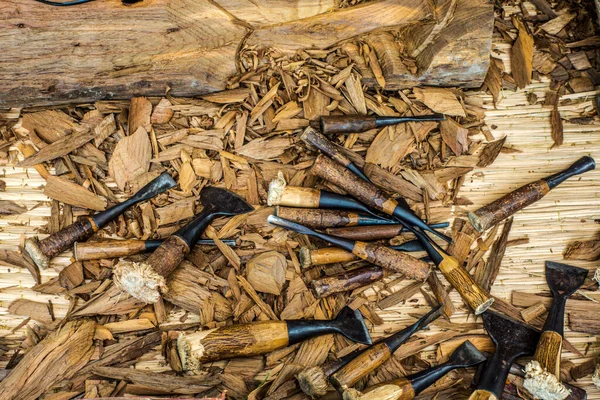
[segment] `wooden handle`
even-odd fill
[[[317,208],[319,205],[320,191],[316,189],[307,188],[290,186],[286,186],[278,196],[273,198],[269,205],[277,205],[293,207],[298,207]]]
[[[326,135],[335,133],[340,134],[347,134],[364,132],[376,128],[376,121],[375,117],[370,117],[362,115],[345,115],[343,116],[324,116],[320,118],[320,122],[321,132]]]
[[[344,393],[344,399],[349,400],[412,400],[415,396],[415,392],[410,381],[404,378],[400,378],[393,381],[388,382],[376,385],[366,389],[362,395],[358,396],[353,396],[350,389]]]
[[[461,267],[456,259],[448,255],[444,255],[443,259],[438,266],[440,270],[450,284],[454,287],[464,300],[474,311],[476,315],[481,314],[491,306],[494,301],[490,294],[478,285],[465,270]]]
[[[559,333],[552,331],[543,331],[539,340],[534,357],[535,360],[538,361],[541,367],[558,378],[560,377],[560,363],[563,338]]]
[[[310,284],[318,298],[323,298],[333,294],[353,290],[368,285],[385,277],[386,275],[385,271],[379,267],[372,266],[358,269],[327,277],[320,279],[313,280]]]
[[[340,393],[352,387],[362,378],[380,366],[392,356],[389,347],[384,343],[380,343],[372,346],[359,355],[343,367],[330,376],[330,381],[333,385]]]
[[[413,279],[422,281],[426,279],[430,271],[429,265],[425,262],[409,255],[377,244],[357,241],[354,246],[353,253],[360,258],[386,269],[401,273],[409,279]]]
[[[326,229],[326,233],[331,235],[359,241],[375,241],[385,239],[389,239],[399,235],[403,231],[404,226],[400,224],[395,225],[380,225],[355,227],[331,228]]]
[[[131,239],[129,240],[112,240],[93,242],[75,242],[73,251],[74,257],[78,261],[110,258],[117,258],[144,252],[146,249],[145,241],[141,240]]]
[[[84,240],[90,237],[90,236],[99,229],[91,217],[86,217],[77,221],[71,225],[59,231],[40,241],[39,244],[41,250],[43,254],[50,258],[55,256],[68,248],[76,242]]]
[[[325,156],[321,155],[315,161],[312,168],[313,174],[330,182],[345,190],[355,198],[368,205],[389,215],[392,215],[398,203],[376,187],[371,183],[359,178],[357,175]]]
[[[341,210],[335,210],[308,208],[298,208],[280,207],[278,206],[275,211],[275,215],[311,228],[325,228],[351,226],[358,224],[360,220],[360,216],[358,213]]]
[[[343,249],[336,247],[329,247],[312,250],[303,246],[300,250],[299,257],[300,263],[302,267],[307,268],[314,266],[353,261],[358,259],[357,256]]]
[[[492,393],[485,390],[480,389],[473,392],[469,398],[469,400],[498,400],[496,396]]]
[[[544,197],[550,190],[546,180],[540,180],[521,187],[514,191],[479,209],[468,214],[470,220],[474,228],[480,232],[484,231],[510,216]]]
[[[179,237],[174,235],[166,239],[148,258],[146,262],[155,272],[164,277],[166,277],[173,272],[190,251],[189,247],[184,240]]]
[[[322,152],[330,157],[337,162],[346,167],[352,163],[340,150],[335,147],[331,141],[311,127],[309,125],[300,136],[300,139],[306,143],[313,146]]]
[[[282,321],[266,321],[248,324],[237,324],[215,329],[197,332],[190,334],[180,334],[177,345],[183,368],[187,370],[197,369],[202,363],[237,357],[263,354],[284,347],[288,345],[288,335],[287,324]]]

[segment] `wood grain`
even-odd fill
[[[363,377],[380,366],[392,356],[389,347],[384,343],[380,343],[370,347],[335,373],[331,375],[330,380],[336,389],[341,392],[352,387]]]
[[[367,41],[373,48],[368,64],[356,62],[367,85],[385,84],[387,90],[423,84],[449,86],[479,86],[483,80],[489,61],[493,20],[493,6],[484,0],[472,1],[462,0],[443,26],[437,26],[433,17],[440,14],[446,2],[436,8],[427,0],[378,0],[340,9],[333,0],[271,0],[259,2],[247,0],[145,0],[128,6],[116,0],[91,2],[82,7],[50,7],[33,1],[7,0],[0,4],[0,87],[3,94],[0,106],[56,104],[131,97],[163,95],[167,87],[174,96],[193,96],[224,90],[228,78],[236,73],[236,50],[243,47],[273,48],[291,54],[300,49],[324,49],[342,41],[375,32]],[[412,73],[403,67],[398,46],[389,35],[380,31],[424,24],[428,27],[409,34],[421,51],[416,57],[418,72]],[[379,84],[370,68],[378,70]],[[436,25],[440,35],[431,35]]]
[[[542,333],[533,358],[538,361],[543,368],[557,377],[560,377],[560,364],[562,345],[563,337],[555,331],[544,331]]]
[[[229,358],[262,354],[287,346],[288,340],[287,323],[278,321],[266,321],[250,324],[239,324],[185,335],[185,342],[190,350],[190,355],[197,363],[201,363]],[[184,350],[178,343],[180,353]]]

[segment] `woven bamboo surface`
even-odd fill
[[[561,97],[559,110],[564,121],[564,144],[559,148],[552,148],[549,117],[550,109],[540,105],[529,105],[525,94],[533,92],[541,99],[548,87],[548,82],[537,82],[521,91],[503,93],[501,102],[494,108],[490,96],[482,93],[469,94],[469,100],[485,108],[487,124],[496,138],[507,136],[506,146],[512,148],[514,152],[501,154],[495,162],[484,170],[476,170],[469,174],[460,195],[472,201],[474,205],[454,210],[457,215],[477,208],[522,185],[563,169],[583,155],[590,155],[600,161],[600,124],[597,120],[588,125],[577,125],[567,121],[594,109],[594,98],[600,91],[566,95]],[[498,277],[492,289],[494,295],[509,301],[513,290],[535,293],[547,289],[543,275],[544,260],[562,261],[562,254],[568,242],[596,238],[600,229],[595,220],[600,219],[600,170],[596,170],[567,181],[547,195],[543,200],[516,214],[509,239],[528,238],[529,243],[508,248]],[[6,191],[0,194],[3,199],[16,201],[30,209],[25,214],[0,218],[0,249],[14,249],[25,237],[35,234],[37,228],[46,224],[50,211],[48,199],[43,195],[41,186],[46,182],[32,169],[25,170],[0,163],[0,176],[7,184]],[[66,314],[68,303],[64,297],[42,295],[27,289],[35,283],[28,271],[0,266],[0,337],[17,340],[23,337],[23,329],[13,331],[24,319],[8,314],[6,308],[13,299],[26,298],[41,302],[52,300],[57,318]],[[376,328],[374,336],[381,336],[384,330],[399,328],[413,319],[407,313],[424,312],[426,304],[418,293],[406,304],[377,312],[387,323]],[[563,359],[579,363],[600,352],[596,335],[571,332],[567,329],[566,336],[586,358],[563,351]],[[70,252],[54,260],[54,268],[42,272],[42,281],[57,275],[58,271],[69,263]],[[588,399],[600,399],[600,390],[595,389],[589,377],[574,383],[588,391]],[[165,368],[157,358],[142,358],[137,367],[160,370]],[[472,321],[473,317],[464,313],[464,307],[460,307],[452,322]],[[595,269],[596,262],[568,262],[574,265]],[[457,294],[450,295],[457,306],[462,304]],[[422,335],[430,335],[439,332],[435,326]],[[433,346],[427,354],[433,361],[436,356]],[[497,55],[507,54],[506,49],[496,47]]]

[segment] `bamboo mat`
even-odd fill
[[[594,110],[594,97],[600,91],[566,95],[561,97],[559,110],[564,121],[564,144],[559,148],[552,148],[549,118],[550,110],[540,105],[529,105],[525,94],[533,92],[542,100],[549,82],[537,82],[518,92],[503,92],[500,104],[494,109],[491,96],[481,93],[469,94],[468,101],[485,108],[486,122],[495,138],[507,137],[506,145],[515,151],[501,154],[493,164],[483,170],[475,170],[469,174],[460,195],[472,201],[473,205],[453,210],[457,216],[467,210],[473,210],[524,184],[561,170],[583,155],[590,155],[600,161],[600,121],[586,126],[569,123],[569,119]],[[562,252],[570,241],[597,238],[600,228],[594,220],[600,219],[600,169],[569,180],[548,194],[543,200],[516,214],[509,239],[528,238],[529,243],[508,248],[498,277],[492,289],[493,294],[508,301],[513,290],[535,293],[547,289],[543,275],[544,260],[562,261]],[[0,198],[18,202],[30,210],[25,214],[0,218],[0,249],[14,249],[27,236],[35,234],[36,228],[45,225],[50,212],[48,200],[43,194],[41,187],[45,182],[33,169],[25,170],[8,166],[0,161],[0,176],[7,184],[6,192],[0,193]],[[13,331],[24,319],[7,314],[7,304],[20,297],[42,302],[52,301],[57,318],[66,314],[68,303],[64,297],[39,294],[27,289],[35,284],[28,271],[0,266],[0,336],[5,340],[22,340],[24,329]],[[408,313],[422,314],[427,307],[421,295],[417,293],[407,304],[377,311],[386,323],[375,329],[373,336],[377,337],[392,329],[397,329],[414,320]],[[577,364],[600,352],[597,338],[593,335],[571,332],[567,330],[566,336],[586,358],[563,351],[563,360],[571,360]],[[42,272],[42,282],[57,275],[58,271],[69,263],[70,252],[54,260],[55,268]],[[140,358],[137,368],[150,368],[157,371],[166,369],[157,355]],[[600,399],[600,390],[595,389],[589,377],[574,383],[588,391],[588,399]],[[460,306],[451,322],[473,321],[473,317],[466,314]],[[597,263],[570,261],[574,265],[594,269]],[[506,57],[506,48],[495,46],[495,56]],[[435,360],[435,346],[426,351],[427,358]],[[457,294],[452,292],[451,297],[457,306],[463,305]],[[432,335],[440,331],[434,326],[421,335]]]

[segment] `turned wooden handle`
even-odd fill
[[[310,208],[293,208],[276,206],[275,215],[287,220],[312,228],[325,228],[351,226],[359,223],[360,217],[359,213],[342,210],[334,210]]]
[[[411,400],[416,396],[415,391],[410,381],[405,378],[400,378],[395,380],[373,386],[363,391],[364,395],[359,398],[361,400]]]
[[[314,189],[301,187],[288,186],[287,185],[275,203],[274,201],[271,205],[277,205],[293,207],[299,207],[316,208],[319,206],[320,192],[318,189]]]
[[[284,347],[288,345],[288,333],[287,324],[282,321],[264,321],[250,324],[239,324],[188,334],[181,334],[177,344],[179,353],[184,369],[193,369],[203,363],[213,361],[230,358],[263,354]]]
[[[99,229],[91,217],[84,217],[65,228],[40,241],[39,246],[43,254],[49,258],[53,257],[72,246],[76,242],[84,240],[90,237],[90,236]]]
[[[330,376],[330,381],[333,385],[340,393],[352,387],[362,378],[380,366],[392,356],[389,347],[384,343],[380,343],[372,346],[363,352],[343,367]]]
[[[371,183],[363,180],[352,172],[325,156],[321,155],[315,160],[312,169],[313,174],[326,180],[342,188],[354,197],[362,202],[387,214],[392,215],[398,203]]]
[[[491,306],[494,300],[489,293],[479,286],[466,271],[459,264],[457,260],[453,257],[446,255],[440,263],[438,267],[450,284],[454,287],[464,300],[474,311],[476,315],[481,314]]]
[[[321,132],[326,135],[335,133],[344,134],[358,133],[367,131],[376,128],[376,118],[362,115],[342,115],[340,116],[322,116],[320,119],[320,124]]]
[[[560,376],[560,365],[562,346],[563,338],[559,333],[552,331],[543,331],[539,340],[534,357],[535,360],[539,362],[540,366],[550,373],[554,374],[558,379]]]
[[[146,245],[144,240],[131,239],[129,240],[116,240],[92,242],[78,242],[74,244],[73,254],[75,259],[79,261],[109,258],[116,258],[141,253],[146,251]]]
[[[318,298],[323,298],[338,293],[353,290],[357,288],[365,286],[384,278],[386,275],[385,271],[379,267],[373,266],[358,269],[327,277],[313,280],[310,284]]]
[[[469,400],[498,400],[496,396],[492,393],[488,391],[480,389],[473,392],[469,398]]]
[[[330,247],[312,250],[305,247],[300,249],[299,258],[302,267],[307,268],[312,266],[353,261],[359,259],[356,255],[338,247]]]
[[[190,252],[190,248],[184,240],[177,236],[173,235],[165,240],[147,259],[146,263],[150,265],[155,272],[164,277],[166,277],[176,269],[178,265],[182,262],[186,255]]]
[[[371,243],[357,241],[354,246],[353,253],[360,258],[386,269],[401,273],[409,279],[413,279],[422,281],[426,279],[429,274],[430,270],[429,264],[405,253],[394,250],[387,247]]]
[[[474,227],[480,232],[484,231],[510,216],[544,197],[550,190],[546,180],[540,180],[521,187],[514,191],[479,209],[468,214],[469,219]]]

